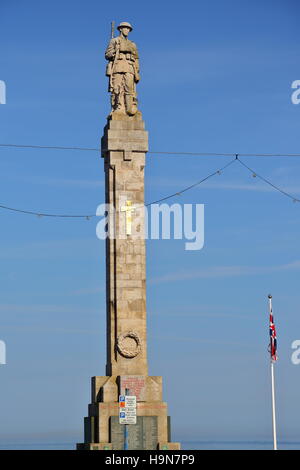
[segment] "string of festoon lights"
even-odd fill
[[[241,164],[246,170],[252,174],[252,177],[260,179],[266,184],[270,186],[275,190],[279,192],[284,196],[289,198],[294,202],[300,202],[300,200],[277,186],[244,163],[240,157],[300,157],[300,154],[294,154],[248,153],[231,153],[177,152],[158,152],[150,151],[149,154],[156,154],[171,155],[208,156],[221,156],[226,157],[231,156],[235,157],[224,166],[209,174],[200,180],[176,192],[144,205],[147,207],[181,195],[185,192],[190,190],[200,185],[209,179],[220,174],[225,170],[235,163]],[[35,216],[39,218],[45,217],[60,218],[73,218],[90,220],[98,215],[94,214],[69,214],[65,213],[59,214],[51,213],[40,211],[27,210],[0,204],[0,209],[6,210],[29,215]],[[25,148],[59,150],[72,150],[85,151],[100,152],[100,148],[76,147],[48,146],[36,145],[6,144],[0,144],[0,147]]]

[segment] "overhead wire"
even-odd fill
[[[40,212],[28,210],[24,210],[0,204],[0,208],[6,210],[30,215],[34,215],[38,217],[69,218],[84,218],[88,220],[98,216],[95,214],[82,215],[62,214],[56,214],[44,212]],[[144,205],[146,206],[150,206],[171,198],[179,195],[193,188],[194,187],[199,185],[208,179],[216,175],[221,173],[223,171],[233,163],[236,161],[233,159],[223,167],[210,174],[201,180],[185,188],[180,191],[167,196],[160,199]]]
[[[161,198],[150,203],[145,204],[146,207],[153,205],[183,194],[184,192],[188,191],[204,182],[223,171],[237,161],[238,162],[256,177],[260,179],[277,191],[283,195],[293,200],[293,202],[300,202],[300,200],[291,194],[275,185],[269,180],[259,174],[243,162],[240,158],[242,156],[284,156],[283,154],[241,154],[237,153],[233,154],[222,154],[210,153],[206,154],[202,153],[183,153],[177,152],[177,155],[213,155],[234,156],[235,158],[229,161],[226,165],[215,171],[198,181],[186,187],[181,190]],[[87,219],[88,220],[98,216],[95,214],[62,214],[48,213],[43,211],[39,212],[30,210],[25,210],[0,204],[0,209],[31,215],[34,215],[38,217],[67,218]],[[70,150],[93,151],[100,151],[100,149],[91,148],[75,147],[42,146],[7,144],[0,144],[0,147],[36,148],[43,149]],[[285,156],[299,156],[300,154],[285,154]],[[159,152],[164,154],[169,154],[169,152]],[[151,152],[154,153],[159,153],[157,152]]]
[[[180,195],[185,192],[201,184],[210,178],[218,174],[219,174],[236,161],[236,157],[228,163],[223,167],[212,173],[207,176],[199,181],[177,192],[148,204],[145,206],[149,206],[153,204],[159,203],[165,200],[172,198],[172,197]]]
[[[48,146],[44,145],[22,144],[0,143],[0,147],[23,148],[41,149],[58,150],[71,150],[84,151],[101,152],[100,148],[87,147],[69,146]],[[148,151],[147,154],[158,155],[170,155],[203,156],[218,156],[233,157],[237,155],[237,153],[219,152],[185,152],[157,151]],[[244,157],[300,157],[300,153],[238,153],[239,156]]]
[[[254,170],[248,166],[242,161],[238,158],[237,157],[238,162],[247,169],[247,170],[251,172],[253,177],[256,177],[260,179],[277,191],[284,195],[285,196],[290,198],[294,201],[292,202],[300,202],[300,199],[299,199],[287,192],[275,185],[267,179],[259,174]]]

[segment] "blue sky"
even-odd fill
[[[138,87],[139,102],[149,135],[151,151],[247,153],[299,153],[300,105],[291,104],[291,83],[299,78],[299,3],[295,0],[237,0],[140,2],[62,1],[0,1],[0,77],[7,85],[7,105],[0,105],[0,143],[98,147],[109,108],[104,53],[109,37],[111,20],[132,22],[134,29],[130,37],[137,43],[141,59],[141,81]],[[280,440],[299,439],[299,406],[300,366],[291,365],[292,341],[300,338],[299,295],[300,250],[299,206],[250,175],[242,166],[235,164],[222,174],[186,193],[173,202],[205,204],[205,246],[200,252],[184,251],[184,241],[147,241],[147,274],[148,348],[150,375],[163,375],[165,397],[172,417],[173,440],[238,439],[271,439],[271,416],[268,344],[267,294],[273,293],[280,359],[276,367],[278,407],[278,432]],[[3,440],[29,439],[62,442],[81,441],[89,397],[90,376],[105,374],[105,275],[104,244],[96,238],[96,221],[39,218],[1,211],[0,338],[7,344],[7,365],[1,366],[0,435]],[[66,213],[94,213],[104,198],[103,161],[93,152],[1,148],[1,204],[36,211]],[[150,202],[194,183],[227,163],[231,157],[200,157],[155,155],[147,156],[146,179],[146,202]],[[300,198],[300,157],[244,157],[244,162],[282,188]]]

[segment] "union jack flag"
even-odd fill
[[[270,338],[269,351],[271,356],[271,360],[274,362],[278,359],[277,352],[277,341],[276,330],[274,322],[272,310],[271,311],[269,324],[270,322],[269,329]]]

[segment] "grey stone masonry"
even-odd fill
[[[122,120],[108,120],[101,143],[102,155],[104,159],[106,196],[105,200],[109,207],[109,226],[113,228],[114,237],[108,237],[106,241],[106,275],[107,297],[107,361],[106,372],[107,376],[116,375],[148,375],[147,358],[146,315],[146,282],[144,224],[144,179],[145,155],[148,149],[148,133],[144,129],[144,121],[137,119],[126,119]]]

